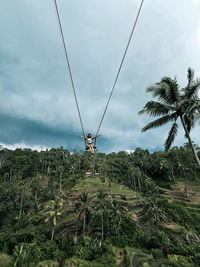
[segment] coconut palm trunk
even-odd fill
[[[199,168],[200,168],[200,161],[194,147],[189,133],[187,129],[186,125],[182,116],[180,116],[183,127],[185,131],[186,135],[187,138],[193,153]]]
[[[140,178],[139,176],[137,177],[138,183],[138,190],[141,191],[141,187]]]
[[[62,176],[60,172],[60,176],[59,179],[60,177],[59,186],[59,190],[61,193],[62,189]]]
[[[78,236],[78,224],[77,226],[78,222],[76,220],[76,225],[75,238],[75,244],[77,244]]]
[[[136,191],[137,190],[135,177],[133,177],[134,181],[134,190]]]
[[[101,190],[97,196],[97,204],[96,209],[98,213],[99,211],[101,218],[101,231],[102,241],[104,237],[104,210],[106,213],[107,209],[108,205],[109,205],[107,199],[106,201],[107,193],[105,191]]]
[[[84,213],[83,224],[83,234],[85,234],[85,230],[86,222],[86,215]]]
[[[103,241],[104,233],[104,223],[103,210],[102,213],[102,217],[101,215],[102,219],[101,217],[102,221],[102,239]]]
[[[53,226],[52,230],[51,239],[51,243],[53,241],[55,229],[55,226]]]
[[[187,175],[186,174],[184,166],[183,166],[182,170],[187,183],[188,183]]]
[[[194,164],[192,164],[192,168],[195,178],[196,181],[198,181],[197,174],[196,173]]]
[[[23,206],[24,193],[24,189],[23,188],[20,202],[20,209],[18,218],[21,219],[22,212]]]
[[[175,182],[175,178],[173,170],[173,168],[171,168],[171,173],[174,184]]]

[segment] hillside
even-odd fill
[[[150,220],[153,214],[148,214],[148,218],[145,218],[145,209],[147,202],[147,200],[141,193],[131,190],[124,185],[112,183],[110,185],[108,181],[103,181],[98,177],[90,177],[84,179],[72,189],[72,194],[69,198],[72,207],[77,202],[81,193],[87,192],[90,199],[95,202],[97,199],[98,193],[104,190],[107,194],[107,201],[112,203],[114,202],[118,209],[129,215],[131,219],[135,222],[138,228],[137,230],[151,236],[152,240],[152,230],[150,234],[149,226],[145,219]],[[194,266],[196,265],[189,261],[187,255],[183,256],[172,254],[168,254],[169,261],[163,257],[162,249],[155,248],[150,251],[141,247],[136,245],[135,249],[126,245],[125,250],[114,247],[112,249],[115,262],[114,266],[124,266],[124,262],[127,256],[129,263],[127,266],[162,266],[170,266],[177,266]],[[197,223],[196,227],[198,227],[198,220],[200,223],[200,192],[199,190],[200,184],[196,182],[190,182],[186,184],[183,182],[178,182],[169,190],[160,187],[160,193],[158,197],[171,204],[170,208],[176,210],[176,208],[185,209],[189,217],[191,217],[195,214],[197,217]],[[169,246],[169,235],[172,240],[173,239],[181,243],[187,240],[188,244],[199,247],[200,243],[199,235],[189,229],[186,223],[174,221],[166,215],[165,219],[157,225],[155,231],[159,230],[159,239],[157,242],[164,246],[164,245]],[[75,234],[76,215],[69,207],[66,211],[67,216],[62,218],[56,229],[58,233],[64,229],[67,229],[67,231]],[[156,213],[156,206],[152,212]],[[88,266],[93,266],[92,264],[88,263]],[[184,188],[188,188],[186,193]],[[82,266],[86,266],[85,262]],[[166,238],[167,240],[161,240]]]
[[[184,160],[184,168],[176,169],[173,165],[172,157],[166,152],[149,154],[145,151],[139,150],[131,154],[121,152],[107,155],[95,154],[95,171],[84,171],[92,167],[91,155],[87,153],[79,154],[70,154],[64,151],[66,157],[63,156],[63,150],[54,150],[40,153],[28,150],[8,151],[1,151],[1,156],[6,155],[6,160],[1,170],[1,199],[0,210],[1,214],[0,243],[0,266],[93,266],[137,266],[199,266],[200,262],[200,181],[200,172],[196,169],[187,168],[191,163],[189,159],[180,154],[184,152],[180,148],[178,157],[180,162]],[[158,160],[162,163],[162,168],[156,168]],[[173,167],[174,178],[170,175]],[[185,180],[184,171],[187,176]]]

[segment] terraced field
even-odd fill
[[[76,214],[73,208],[73,204],[78,201],[80,194],[86,191],[91,199],[95,200],[97,195],[100,190],[105,190],[107,193],[107,199],[111,202],[114,200],[121,207],[132,216],[133,220],[137,222],[142,218],[144,205],[144,200],[140,193],[134,191],[130,189],[124,185],[119,184],[111,183],[99,177],[94,177],[90,176],[80,181],[77,185],[72,188],[70,196],[67,197],[69,204],[64,211],[60,222],[56,227],[56,231],[63,232],[65,228],[68,231],[75,231]],[[164,196],[168,201],[172,203],[176,202],[185,203],[190,209],[195,211],[199,211],[200,203],[200,184],[197,182],[190,182],[186,184],[181,180],[172,186],[171,190],[164,188],[160,188],[163,193],[162,197]],[[170,229],[179,229],[180,227],[171,222],[163,224],[163,227]]]
[[[182,181],[178,181],[173,187],[172,185],[172,190],[166,190],[165,188],[165,194],[169,199],[169,201],[179,201],[184,202],[189,204],[200,205],[200,183],[195,181],[191,181],[187,183],[186,183]]]
[[[69,232],[74,233],[75,231],[76,219],[76,214],[74,209],[74,205],[78,200],[81,193],[86,192],[88,193],[90,199],[95,200],[97,195],[99,191],[104,190],[107,192],[107,200],[111,202],[114,201],[122,208],[127,212],[132,215],[134,221],[138,221],[139,214],[140,214],[143,208],[143,201],[140,195],[134,191],[123,185],[113,183],[111,184],[107,181],[102,180],[100,177],[88,177],[80,181],[77,185],[72,188],[71,193],[67,198],[69,204],[62,213],[61,219],[56,227],[55,231],[61,234],[65,232]]]

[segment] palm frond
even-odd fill
[[[189,67],[187,73],[188,84],[187,87],[190,87],[190,85],[194,79],[194,70],[193,69]]]
[[[146,90],[147,92],[151,92],[153,96],[154,97],[158,97],[158,99],[164,102],[165,102],[166,96],[166,90],[165,85],[164,85],[160,83],[156,83],[156,84],[152,86],[147,88]]]
[[[195,104],[191,105],[190,108],[189,107],[186,113],[189,118],[192,114],[200,114],[200,106],[198,105],[197,104],[196,102]]]
[[[161,80],[161,82],[164,86],[165,84],[166,91],[166,95],[165,100],[166,98],[167,103],[172,104],[177,103],[179,101],[180,97],[179,87],[176,79],[177,78],[173,79],[172,79],[168,77],[163,77]]]
[[[150,101],[148,102],[147,102],[143,109],[140,111],[139,112],[140,115],[146,113],[151,115],[149,116],[157,116],[169,114],[170,111],[173,110],[174,110],[174,108],[168,105],[166,105],[162,103],[154,101]]]
[[[171,121],[176,121],[177,117],[177,113],[175,112],[169,115],[164,116],[148,124],[144,127],[142,128],[142,132],[144,132],[150,129],[156,128],[161,126]]]
[[[194,113],[194,116],[196,121],[200,121],[200,113]]]
[[[193,97],[198,98],[198,91],[200,84],[200,80],[197,78],[195,82],[194,77],[194,70],[190,68],[188,68],[188,75],[187,73],[188,82],[187,86],[184,88],[183,89],[184,94],[186,99],[189,99]]]
[[[194,98],[198,99],[198,91],[200,87],[200,79],[197,78],[196,81],[192,82],[190,86],[186,87],[184,91],[185,93],[185,98],[187,99]]]
[[[200,112],[200,100],[198,99],[192,99],[188,100],[184,107],[185,112],[185,116],[184,117],[186,121],[187,126],[188,125],[190,124],[190,126],[188,128],[189,130],[192,129],[199,120]],[[191,122],[188,122],[189,121]]]
[[[182,99],[177,107],[176,112],[177,110],[178,115],[182,115],[182,116],[187,114],[189,116],[190,113],[191,115],[193,111],[194,112],[196,109],[196,105],[194,101],[190,100],[185,101],[185,99]]]
[[[168,77],[163,77],[160,82],[148,88],[147,89],[146,91],[152,93],[153,97],[156,97],[161,101],[166,104],[173,104],[179,101],[180,97],[179,87],[177,82],[176,79],[172,79]]]
[[[178,132],[178,124],[175,122],[174,122],[172,127],[169,132],[167,140],[165,142],[164,147],[165,145],[165,150],[171,149],[170,148],[171,146],[174,141],[176,136]]]

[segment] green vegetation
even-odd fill
[[[166,266],[198,266],[200,259],[200,229],[200,194],[200,172],[187,142],[183,147],[173,148],[166,152],[159,152],[149,153],[149,151],[138,148],[132,153],[121,152],[108,154],[99,153],[95,154],[95,164],[92,156],[89,152],[71,153],[63,148],[54,149],[39,152],[28,149],[17,149],[13,151],[1,148],[0,153],[1,164],[0,171],[0,266],[30,267],[35,266]],[[196,145],[197,154],[200,150]],[[91,175],[86,177],[86,172]]]
[[[0,266],[5,267],[11,267],[13,265],[13,261],[12,257],[4,253],[0,253]]]

